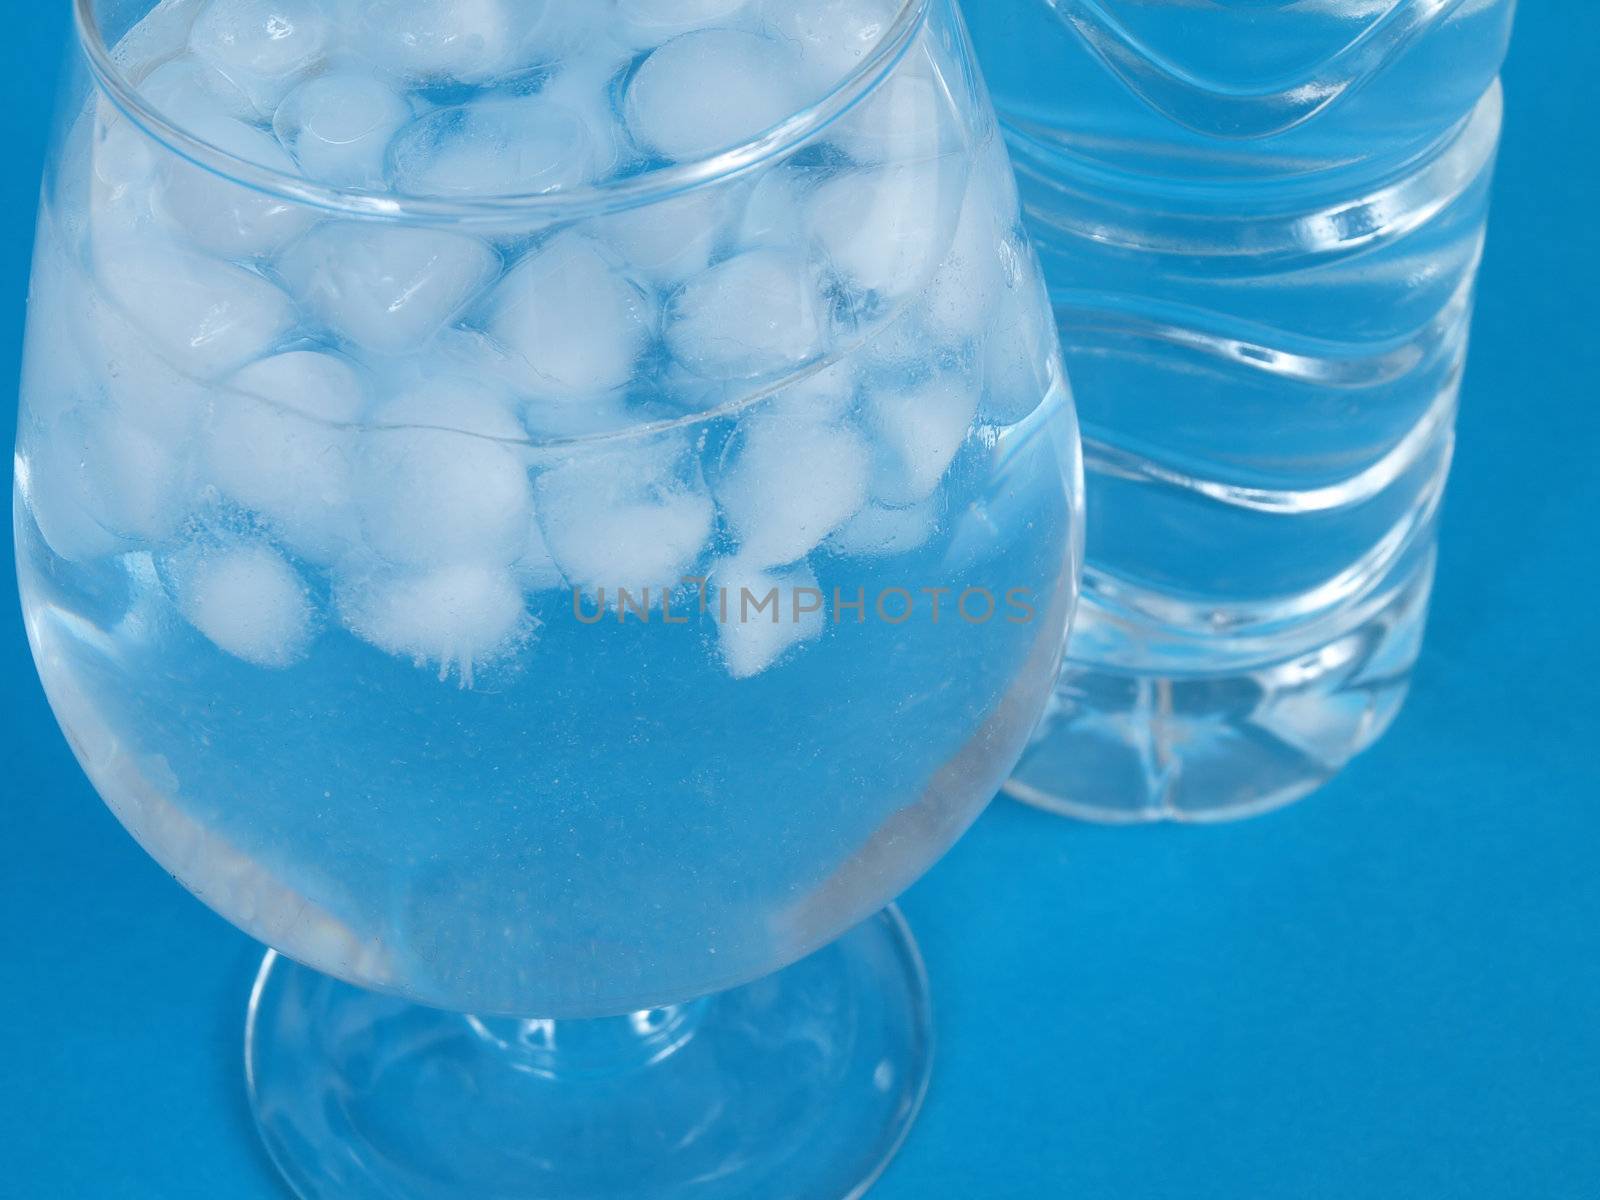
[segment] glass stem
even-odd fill
[[[709,997],[687,1003],[643,1010],[622,1016],[590,1019],[532,1019],[467,1017],[476,1034],[512,1057],[518,1069],[553,1079],[568,1081],[611,1076],[645,1068],[673,1055],[693,1037],[711,1002]]]

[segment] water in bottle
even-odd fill
[[[1422,636],[1502,108],[1497,75],[1513,25],[1515,0],[990,0],[967,14],[1009,137],[1032,232],[1042,256],[1085,428],[1089,483],[1087,602],[1058,695],[1011,787],[1019,797],[1073,814],[1107,820],[1214,819],[1264,810],[1305,795],[1380,736],[1399,710]]]

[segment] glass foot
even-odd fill
[[[916,945],[898,912],[890,908],[811,957],[755,983],[684,1005],[613,1018],[567,1021],[484,1019],[432,1009],[357,989],[269,952],[258,975],[248,1013],[246,1064],[252,1105],[265,1145],[296,1193],[305,1200],[697,1200],[783,1196],[787,1200],[835,1200],[862,1195],[882,1171],[910,1129],[928,1084],[932,1039],[926,979]]]

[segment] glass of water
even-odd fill
[[[249,1010],[248,1062],[254,1110],[274,1159],[304,1197],[832,1197],[859,1194],[904,1135],[927,1082],[929,1019],[916,949],[896,916],[873,916],[955,840],[1007,775],[1052,688],[1075,595],[1081,524],[1077,435],[1046,299],[988,102],[949,0],[614,0],[167,0],[79,0],[75,75],[43,192],[17,454],[16,545],[28,633],[49,699],[88,776],[143,847],[212,907],[270,947]]]

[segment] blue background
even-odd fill
[[[1068,1197],[1084,1200],[1515,1197],[1545,1200],[1600,1196],[1600,734],[1595,698],[1600,472],[1600,243],[1595,216],[1600,4],[1525,4],[1507,79],[1509,115],[1430,636],[1410,703],[1390,736],[1312,800],[1255,822],[1210,829],[1105,830],[1070,824],[1003,802],[905,901],[929,961],[942,1037],[936,1080],[925,1114],[873,1199]],[[284,1196],[254,1138],[241,1087],[240,1020],[259,950],[171,882],[117,826],[79,773],[37,687],[14,600],[0,605],[0,1197],[253,1200]],[[7,6],[0,46],[0,107],[12,159],[0,182],[0,379],[16,378],[35,194],[67,24],[67,0]]]

